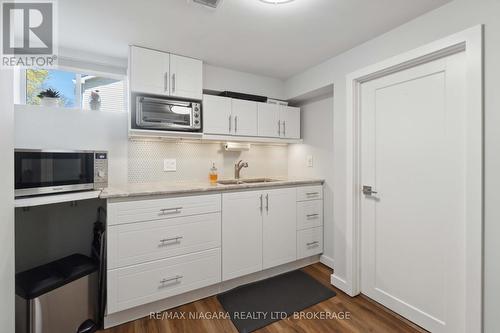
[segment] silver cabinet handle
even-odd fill
[[[176,275],[176,276],[169,278],[165,278],[161,280],[160,281],[161,286],[159,287],[163,287],[163,285],[169,282],[175,281],[176,282],[184,277],[181,275]]]
[[[283,121],[283,136],[286,136],[286,121]]]
[[[308,218],[318,217],[320,215],[316,213],[317,214],[309,214],[305,216]]]
[[[168,93],[168,89],[169,77],[169,73],[167,72],[165,72],[164,81],[164,92]]]
[[[172,95],[175,91],[176,87],[176,75],[174,72],[172,75]]]
[[[260,211],[264,210],[263,209],[263,196],[261,193],[260,198]]]
[[[269,209],[269,194],[266,194],[266,210],[268,213]]]
[[[235,120],[234,118],[235,122],[235,134],[238,130],[238,116],[235,116]]]
[[[282,121],[278,120],[278,136],[282,135],[281,134],[281,122]]]
[[[230,114],[228,120],[229,118],[229,128],[228,126],[229,130],[229,134],[230,133],[232,128],[231,129],[232,124],[231,120],[232,116]]]
[[[166,208],[160,209],[160,211],[159,215],[164,215],[180,213],[183,207],[176,207],[172,208]]]
[[[318,195],[319,195],[319,192],[310,192],[306,193],[307,196]]]
[[[313,242],[307,243],[305,244],[309,247],[310,246],[319,245],[319,241],[315,241]]]
[[[183,236],[178,236],[174,237],[163,239],[160,240],[160,246],[169,245],[165,243],[175,241],[177,244],[182,238],[183,240]]]

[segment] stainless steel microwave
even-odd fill
[[[135,111],[137,128],[144,129],[166,130],[173,131],[190,131],[195,132],[200,131],[202,127],[201,112],[201,104],[198,102],[175,100],[143,96],[136,96]]]
[[[108,153],[105,151],[68,151],[46,150],[15,149],[15,196],[17,197],[50,194],[75,191],[80,191],[100,189],[107,187],[108,181]]]

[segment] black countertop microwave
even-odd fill
[[[53,194],[58,193],[101,189],[107,187],[108,181],[108,153],[104,151],[70,151],[48,150],[15,149],[15,196],[18,197]]]

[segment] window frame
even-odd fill
[[[51,70],[65,71],[75,73],[76,79],[75,85],[81,86],[81,74],[91,75],[113,79],[123,81],[124,87],[123,91],[124,110],[119,112],[127,112],[128,108],[128,86],[127,75],[113,73],[102,71],[91,70],[70,66],[62,66],[60,65],[55,68],[47,70]],[[16,78],[18,90],[18,98],[15,99],[15,104],[27,105],[32,106],[38,106],[36,105],[31,105],[26,103],[26,68],[20,68],[17,72]],[[82,99],[82,90],[80,93],[75,95],[75,103],[76,107],[67,107],[63,106],[59,108],[66,109],[86,111],[90,111],[91,110],[83,108]],[[99,110],[103,112],[111,112],[109,111],[105,111]]]

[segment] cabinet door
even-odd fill
[[[202,108],[203,124],[203,132],[207,134],[214,134],[227,135],[231,134],[232,125],[231,108],[231,98],[209,95],[203,95],[203,104]]]
[[[280,111],[280,106],[275,104],[262,103],[258,103],[258,136],[265,137],[279,137],[281,132]]]
[[[296,260],[297,255],[296,242],[296,189],[282,189],[270,190],[265,192],[263,215],[263,268],[265,269]]]
[[[169,67],[170,59],[170,54],[162,52],[139,47],[131,46],[130,53],[130,87],[131,91],[161,95],[169,95],[169,77],[170,71]]]
[[[242,100],[232,99],[232,110],[233,126],[233,130],[232,134],[239,136],[257,136],[257,102]]]
[[[281,124],[282,124],[281,137],[283,138],[300,139],[300,108],[284,106],[281,106],[280,114]]]
[[[223,280],[227,280],[262,270],[262,217],[261,198],[262,192],[258,191],[251,191],[249,192],[230,193],[222,195],[223,206],[222,223],[222,245],[223,253],[222,258],[223,268],[222,272]]]
[[[170,59],[170,67],[171,75],[170,92],[171,96],[202,100],[202,61],[200,60],[177,55],[171,54]]]

